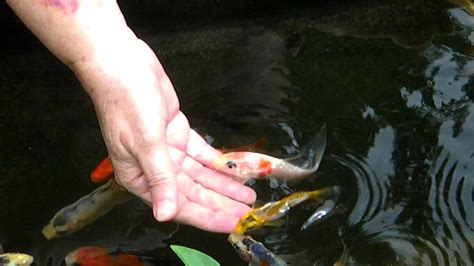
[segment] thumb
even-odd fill
[[[177,199],[178,197],[176,175],[174,165],[170,157],[166,143],[161,143],[146,147],[148,151],[139,155],[138,159],[147,180],[150,192],[154,217],[159,221],[166,221],[171,220],[177,215]]]

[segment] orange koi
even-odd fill
[[[141,266],[146,265],[139,257],[121,252],[117,252],[116,254],[112,254],[106,249],[101,247],[93,246],[86,246],[77,249],[66,256],[65,260],[67,265],[94,266]]]
[[[90,177],[92,182],[103,182],[107,181],[112,178],[113,174],[113,167],[112,163],[108,157],[104,159],[99,163],[99,164],[91,173]]]
[[[282,159],[259,153],[251,152],[229,152],[223,154],[214,160],[213,167],[218,171],[246,180],[250,178],[265,178],[271,175],[276,178],[282,180],[295,180],[309,175],[316,171],[319,166],[326,147],[326,127],[324,127],[315,135],[310,143],[304,148],[298,156],[292,158]],[[303,162],[301,166],[296,165],[297,162]]]

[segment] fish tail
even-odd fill
[[[308,151],[303,150],[303,153],[307,152],[311,158],[312,156],[313,162],[313,166],[312,164],[311,171],[313,172],[317,170],[322,160],[322,158],[326,148],[327,138],[327,133],[326,124],[323,124],[323,125],[319,132],[316,134],[307,147]]]
[[[338,186],[333,186],[331,187],[327,187],[313,191],[311,192],[310,197],[311,199],[316,200],[321,200],[334,199],[338,198],[341,193],[341,188]]]
[[[326,148],[327,138],[327,133],[326,124],[323,124],[319,132],[315,134],[311,141],[302,148],[299,154],[295,157],[285,159],[285,161],[298,166],[307,170],[306,172],[314,172],[318,169],[321,162]]]

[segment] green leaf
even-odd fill
[[[184,263],[187,266],[198,266],[202,265],[211,266],[219,266],[220,264],[214,259],[208,255],[197,250],[190,248],[182,246],[176,245],[170,245],[170,247]]]

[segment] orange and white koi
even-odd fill
[[[88,225],[109,211],[115,206],[132,198],[132,194],[131,194],[117,184],[114,179],[113,179],[108,182],[87,195],[81,198],[72,204],[65,207],[58,211],[46,226],[42,230],[43,235],[48,239],[52,239],[58,237],[65,236],[77,231]]]
[[[320,202],[330,199],[336,198],[339,193],[339,187],[328,187],[317,190],[304,192],[296,192],[278,201],[268,203],[260,207],[252,209],[240,218],[233,233],[242,235],[248,231],[254,230],[266,226],[278,226],[282,224],[277,221],[289,212],[291,208],[303,202],[311,199]],[[310,218],[311,219],[308,223],[313,221],[315,218]],[[310,224],[305,223],[305,228]]]
[[[93,266],[141,266],[145,265],[144,261],[137,256],[132,255],[121,252],[115,252],[112,254],[106,249],[101,247],[93,246],[86,246],[77,249],[67,255],[65,259],[66,265]]]
[[[250,152],[231,152],[223,154],[214,160],[213,165],[214,169],[221,172],[246,180],[250,178],[264,178],[271,176],[280,180],[293,181],[309,175],[313,173],[318,169],[326,147],[326,127],[324,127],[315,135],[310,143],[304,148],[298,156],[285,159],[281,159],[260,153]],[[296,165],[297,162],[303,162],[303,165],[299,166]]]

